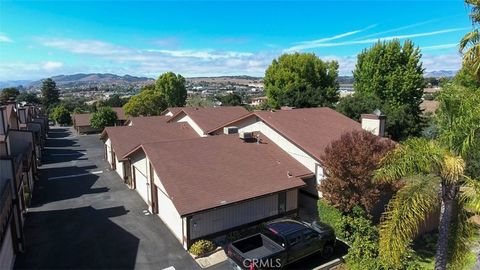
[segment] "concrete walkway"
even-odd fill
[[[28,212],[24,229],[26,238],[26,252],[16,257],[15,269],[73,269],[161,269],[173,267],[169,269],[201,269],[183,249],[159,218],[153,215],[145,216],[143,210],[147,207],[136,191],[127,188],[116,173],[109,170],[103,158],[103,145],[97,134],[77,136],[69,128],[51,128],[46,150],[46,160],[40,170],[40,181],[36,182],[31,207]]]

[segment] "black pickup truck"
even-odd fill
[[[315,222],[311,224],[292,220],[283,220],[267,224],[263,232],[235,241],[228,245],[227,251],[227,255],[234,269],[268,269],[281,268],[287,265],[317,252],[321,253],[322,256],[330,256],[333,252],[336,239],[333,229],[326,224]]]

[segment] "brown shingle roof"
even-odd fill
[[[285,137],[291,142],[320,161],[320,158],[326,146],[334,140],[338,139],[343,133],[354,130],[362,130],[361,124],[329,108],[305,108],[303,109],[298,109],[271,111],[257,111],[242,117],[211,130],[207,133],[213,133],[224,126],[234,125],[239,121],[251,117],[258,117],[269,126]]]
[[[125,114],[124,109],[121,107],[112,107],[112,110],[116,112],[117,116],[117,119],[120,120],[126,120],[127,118]]]
[[[90,120],[93,114],[91,113],[83,113],[79,114],[73,114],[73,117],[74,125],[78,127],[79,126],[90,126]],[[117,115],[117,119],[120,120],[126,120],[126,116],[124,112],[123,108],[119,107],[112,107],[112,109]]]
[[[131,150],[143,143],[154,142],[159,142],[173,140],[197,138],[198,134],[186,123],[171,123],[171,124],[159,126],[155,125],[147,126],[128,126],[106,127],[102,133],[101,138],[110,138],[112,147],[113,147],[117,157],[119,160],[123,160],[123,157]]]
[[[339,139],[342,134],[354,130],[363,130],[359,123],[330,108],[309,108],[305,109],[298,109],[279,111],[259,111],[254,113],[272,128],[276,130],[292,142],[305,150],[318,160],[323,154],[325,148],[334,140]]]
[[[137,117],[131,117],[129,118],[129,122],[131,122],[133,126],[144,126],[161,125],[165,125],[170,118],[171,117],[167,116],[161,115],[163,116],[149,116],[141,117],[143,116]]]
[[[164,112],[163,110],[162,115],[166,114],[166,113],[170,112],[174,115],[181,111],[184,107],[171,107],[167,108]]]
[[[74,127],[75,126],[77,127],[82,126],[90,126],[90,122],[91,116],[93,114],[87,113],[83,113],[81,114],[73,114]]]
[[[141,144],[141,148],[146,153],[168,194],[180,215],[184,215],[285,190],[300,187],[306,184],[298,177],[312,174],[309,170],[296,161],[270,141],[264,138],[261,144],[243,142],[236,133],[232,135],[222,135],[188,140]]]
[[[239,106],[235,107],[220,107],[208,108],[186,107],[182,108],[182,110],[173,115],[169,122],[177,121],[182,114],[183,116],[182,112],[187,115],[206,133],[206,132],[223,124],[248,114],[250,113],[244,108]]]

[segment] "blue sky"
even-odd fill
[[[35,79],[61,74],[105,72],[156,77],[162,72],[173,71],[186,76],[247,75],[263,76],[265,69],[273,59],[286,52],[315,52],[321,59],[339,61],[341,75],[349,75],[354,68],[357,54],[378,40],[411,39],[422,49],[424,66],[427,71],[442,70],[455,70],[460,67],[461,59],[457,51],[458,40],[472,27],[468,17],[468,10],[463,1],[317,1],[302,2],[272,1],[259,2],[251,1],[170,2],[158,1],[12,1],[0,0],[0,80]]]

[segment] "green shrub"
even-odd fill
[[[342,239],[345,237],[344,230],[344,226],[345,226],[342,212],[341,212],[333,206],[329,204],[326,200],[322,199],[321,198],[318,202],[318,209],[320,221],[329,225],[333,228],[337,237]]]
[[[61,105],[56,107],[51,111],[50,117],[54,120],[54,121],[60,125],[67,125],[71,124],[71,118],[70,113],[65,106]]]
[[[189,252],[196,256],[202,256],[216,249],[216,248],[215,244],[211,241],[207,240],[199,240],[192,244],[193,245],[189,248]]]
[[[349,243],[350,247],[345,260],[348,270],[357,270],[369,269],[373,270],[390,269],[382,264],[378,258],[379,248],[379,232],[377,227],[372,223],[371,218],[361,206],[355,206],[349,214],[344,216],[343,221],[344,219],[345,240]],[[420,269],[418,262],[418,257],[413,250],[409,250],[402,261],[404,263],[399,269]]]

